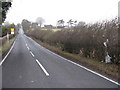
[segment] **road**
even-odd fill
[[[33,40],[22,33],[20,33],[17,38],[14,44],[14,46],[10,53],[2,65],[2,77],[3,81],[2,84],[3,88],[118,88],[118,85],[115,84],[101,77],[82,68],[77,65],[76,65],[57,55],[51,52],[38,44]]]

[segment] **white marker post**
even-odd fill
[[[109,41],[107,38],[106,42],[103,43],[105,47],[105,52],[106,54],[105,59],[105,63],[110,63],[111,62],[111,58],[108,53],[108,49],[107,51],[108,45],[107,44]]]

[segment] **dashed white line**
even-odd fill
[[[17,39],[16,39],[13,44],[9,51],[2,61],[0,62],[0,66],[1,66],[8,56],[12,50],[14,46]]]
[[[27,47],[28,50],[31,50],[29,49],[31,48]]]
[[[49,74],[39,61],[36,59],[37,64],[39,65],[46,75],[47,76],[49,76]]]
[[[27,44],[26,42],[26,46],[29,46]]]
[[[43,49],[45,49],[49,52],[61,58],[62,58],[62,59],[74,64],[75,65],[76,65],[88,71],[101,77],[115,84],[120,86],[120,83],[117,82],[104,76],[105,75],[102,75],[94,71],[83,66],[74,62],[63,57],[45,48]],[[42,46],[40,45],[39,45],[40,47]],[[27,36],[27,38],[28,38],[28,37]],[[29,37],[29,39],[30,39],[30,38]],[[32,40],[32,39],[31,38],[31,40]],[[33,39],[33,41],[34,41],[34,40]],[[37,60],[36,59],[36,61],[37,61]]]
[[[30,50],[30,54],[34,57],[35,56]]]

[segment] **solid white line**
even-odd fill
[[[85,67],[72,61],[65,58],[61,56],[60,56],[57,54],[47,49],[48,51],[57,56],[63,59],[76,65],[88,71],[101,77],[111,82],[120,86],[120,84],[117,82],[102,75],[96,72]],[[45,47],[45,49],[46,49],[46,48]]]
[[[69,61],[70,62],[84,69],[97,75],[111,82],[115,84],[120,85],[119,83],[112,80],[98,73],[87,68],[76,63],[75,62]]]
[[[34,57],[34,55],[30,50],[31,55]]]
[[[96,72],[85,67],[72,61],[65,58],[51,51],[46,48],[45,48],[47,51],[63,59],[64,60],[68,61],[69,62],[82,68],[88,71],[101,77],[115,84],[120,86],[120,83],[117,82],[111,79],[107,78],[107,77]],[[39,46],[41,46],[40,44]],[[32,40],[33,40],[33,39],[32,38]],[[37,42],[36,41],[36,43],[37,43]]]
[[[37,64],[39,65],[46,75],[47,76],[49,76],[49,74],[39,61],[36,59]]]
[[[17,39],[16,39],[11,47],[9,51],[2,61],[0,62],[0,66],[1,66],[8,56],[12,50],[14,46]]]

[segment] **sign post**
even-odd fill
[[[14,28],[11,28],[11,34],[14,34]]]

